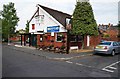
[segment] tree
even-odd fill
[[[94,18],[94,16],[92,8],[89,2],[77,2],[77,4],[73,14],[72,23],[72,28],[71,33],[75,35],[79,35],[83,36],[82,44],[83,42],[82,47],[83,49],[84,45],[84,36],[89,35],[98,35],[98,30],[97,26],[96,21]]]
[[[0,16],[0,43],[2,41],[1,39],[2,39],[2,21]],[[0,15],[1,16],[1,15]]]
[[[15,32],[16,27],[15,27],[17,24],[19,20],[18,15],[17,17],[16,9],[14,7],[14,3],[10,2],[10,3],[6,5],[4,3],[3,7],[3,11],[1,11],[2,21],[2,35],[3,39],[6,39],[7,40],[10,35],[11,38],[11,35],[12,37]]]
[[[29,33],[29,21],[27,20],[26,28],[24,29],[26,29],[26,33]]]

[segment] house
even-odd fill
[[[68,36],[68,31],[73,28],[71,28],[71,24],[70,22],[72,15],[66,14],[68,13],[63,13],[63,12],[46,7],[39,4],[37,5],[37,9],[36,11],[29,21],[29,33],[27,33],[21,34],[21,39],[23,39],[24,43],[25,46],[27,44],[26,40],[28,40],[29,46],[53,46],[54,48],[56,47],[60,47],[64,46],[65,47],[69,47],[71,49],[80,49],[82,46],[82,40],[83,40],[82,36],[78,35],[69,35],[69,38]],[[103,36],[102,38],[103,33],[111,34],[109,35],[112,37],[108,39],[111,40],[117,40],[116,34],[117,32],[117,28],[115,31],[115,27],[110,26],[110,24],[106,25],[99,25],[98,27],[100,34],[99,36],[85,36],[84,41],[84,46],[87,47],[91,46],[93,47],[97,45],[102,39],[103,41]],[[23,44],[21,40],[21,45]],[[68,40],[69,39],[69,42]]]
[[[69,23],[71,17],[72,16],[66,13],[63,13],[63,12],[52,9],[38,4],[37,7],[38,7],[37,10],[30,20],[29,23],[29,34],[25,34],[21,35],[22,39],[24,36],[24,45],[26,45],[26,42],[25,42],[29,37],[30,39],[29,44],[30,46],[43,45],[48,46],[52,44],[55,46],[53,47],[58,47],[56,46],[61,47],[63,44],[63,40],[65,41],[64,44],[66,47],[67,36],[66,23]]]
[[[23,34],[21,35],[21,39],[25,38],[24,39],[24,45],[26,45],[26,41],[29,37],[29,46],[43,45],[46,46],[54,45],[54,47],[60,47],[64,45],[66,48],[69,44],[69,48],[72,49],[78,49],[78,48],[80,49],[82,45],[82,38],[83,40],[82,36],[78,35],[79,36],[71,35],[70,34],[69,41],[68,43],[68,37],[67,33],[71,28],[70,20],[71,20],[72,15],[70,15],[66,13],[64,13],[60,11],[49,8],[38,4],[37,6],[37,10],[36,11],[32,17],[29,21],[29,33],[27,34]],[[90,41],[88,36],[86,36],[84,40],[85,44],[85,46],[89,46]],[[22,41],[21,44],[22,46]]]
[[[115,41],[119,41],[118,37],[119,31],[118,26],[112,26],[114,25],[109,23],[108,25],[101,24],[100,23],[98,27],[101,34],[101,38],[102,36],[101,40]]]
[[[54,45],[54,47],[61,47],[63,44],[63,40],[65,41],[64,45],[66,46],[67,42],[66,43],[67,37],[66,22],[67,19],[69,21],[71,17],[71,15],[64,13],[63,12],[52,9],[38,4],[37,6],[38,8],[36,12],[33,16],[30,21],[29,33],[32,35],[33,35],[32,38],[32,46],[37,45],[35,44],[39,45],[43,45],[47,46]],[[64,39],[63,37],[64,35]]]

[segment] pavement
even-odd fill
[[[47,58],[48,59],[61,60],[66,61],[71,59],[76,58],[82,57],[89,56],[93,55],[93,50],[88,49],[90,50],[86,49],[78,50],[69,51],[71,52],[69,54],[63,53],[54,53],[53,51],[41,50],[37,50],[35,47],[23,46],[15,44],[8,44],[14,46],[18,48],[17,50],[22,50],[24,52],[35,55]],[[31,50],[28,50],[29,49]]]

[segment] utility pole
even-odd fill
[[[70,20],[71,22],[71,18],[70,17],[69,22],[70,23],[66,24],[67,34],[67,51],[66,49],[67,54],[69,54],[70,44],[70,35],[71,25]]]
[[[69,32],[71,31],[67,30],[67,54],[69,54],[69,50],[70,44],[69,45],[70,41],[69,36],[70,33]]]

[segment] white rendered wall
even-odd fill
[[[34,17],[30,23],[29,32],[29,33],[33,33],[34,31],[34,33],[38,31],[43,31],[44,29],[44,32],[47,32],[47,27],[52,26],[60,26],[59,32],[66,32],[66,30],[65,30],[63,25],[61,24],[54,18],[44,10],[40,7],[39,14],[40,15],[44,15],[44,19],[43,23],[39,24],[41,25],[38,24],[37,25]],[[32,24],[35,24],[35,30],[32,30]]]

